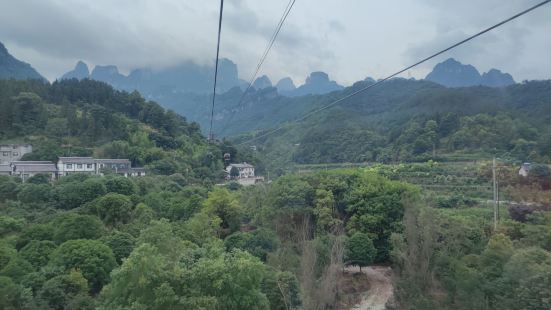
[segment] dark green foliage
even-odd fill
[[[92,213],[96,215],[109,227],[116,227],[129,222],[133,205],[129,197],[124,195],[113,193],[109,193],[97,199],[90,203],[88,207]]]
[[[30,273],[34,271],[34,268],[29,262],[19,255],[16,255],[10,259],[9,263],[0,271],[0,276],[4,276],[9,277],[16,282],[20,282],[25,275]]]
[[[360,267],[370,265],[374,261],[376,254],[376,250],[374,246],[372,241],[368,235],[364,233],[354,233],[346,242],[345,255],[345,259],[347,263],[354,265],[359,265]]]
[[[136,188],[134,184],[130,179],[122,177],[114,177],[107,180],[106,179],[105,185],[108,193],[115,193],[129,196],[136,193]]]
[[[52,255],[51,263],[56,266],[60,266],[66,270],[76,269],[80,271],[84,277],[88,282],[91,291],[96,293],[100,291],[102,286],[109,281],[109,274],[117,265],[115,258],[112,251],[108,246],[101,242],[96,240],[88,240],[81,239],[77,240],[71,240],[62,244],[56,249]]]
[[[23,247],[31,241],[34,240],[40,241],[44,240],[48,240],[53,241],[54,237],[55,228],[50,224],[35,224],[25,228],[21,233],[17,241],[17,248],[19,249]]]
[[[66,213],[56,219],[54,223],[55,230],[54,231],[54,241],[59,244],[68,240],[79,239],[98,239],[104,234],[104,228],[101,221],[96,216],[76,214],[77,213]]]
[[[66,309],[66,305],[79,296],[84,295],[88,293],[88,284],[80,272],[72,271],[69,274],[57,276],[50,279],[44,283],[41,289],[38,293],[41,299],[54,309]]]
[[[26,310],[37,309],[37,308],[32,298],[32,293],[27,289],[15,283],[8,277],[0,276],[0,308],[7,310]]]
[[[25,203],[42,203],[46,204],[50,202],[54,199],[54,190],[50,184],[39,184],[27,183],[19,187],[18,196],[19,200]]]
[[[49,241],[44,241],[32,240],[19,251],[19,255],[24,259],[28,261],[35,269],[39,269],[47,264],[50,258],[50,254],[55,250],[56,246],[55,242]]]
[[[56,187],[56,192],[60,208],[71,209],[79,207],[105,194],[107,190],[102,180],[98,178],[90,178],[78,183],[72,182],[62,183]]]
[[[135,238],[129,234],[122,232],[116,231],[113,233],[108,235],[101,238],[101,241],[110,247],[113,252],[118,264],[121,264],[123,259],[127,258],[133,250],[135,243]]]

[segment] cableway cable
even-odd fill
[[[220,0],[220,9],[219,18],[218,33],[217,46],[216,57],[215,70],[214,81],[212,103],[211,114],[209,134],[209,141],[213,140],[213,128],[214,112],[216,92],[218,69],[219,57],[220,43],[222,24],[223,8],[224,0]]]
[[[482,35],[505,24],[522,16],[550,2],[551,0],[546,0],[508,18],[465,39],[456,43],[425,58],[399,71],[379,80],[375,83],[367,86],[351,93],[328,104],[322,107],[315,109],[296,119],[290,122],[299,122],[309,117],[314,114],[327,109],[343,101],[366,91],[382,83],[419,65],[444,53],[457,47]],[[270,135],[284,128],[282,125],[265,133],[248,140],[237,144],[238,146],[250,143]]]

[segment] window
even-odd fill
[[[10,152],[2,152],[2,154],[5,158],[6,157],[10,156]]]
[[[82,169],[83,165],[81,164],[77,164],[77,169]]]
[[[92,169],[92,164],[87,164],[87,169]]]
[[[19,153],[17,152],[13,152],[13,156],[19,156]]]
[[[66,164],[66,168],[68,169],[72,169],[72,164]]]

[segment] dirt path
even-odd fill
[[[368,281],[370,289],[363,294],[361,302],[352,307],[353,310],[384,310],[387,302],[393,295],[392,270],[390,267],[380,266],[372,266],[370,267],[363,267],[362,272],[366,277],[366,281]],[[359,273],[360,271],[359,267],[351,267],[346,267],[345,272],[354,273]]]

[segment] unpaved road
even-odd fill
[[[384,310],[387,302],[393,295],[392,270],[390,267],[382,266],[372,266],[370,267],[362,267],[362,272],[366,277],[366,281],[368,281],[370,289],[363,294],[361,302],[352,307],[353,310]],[[355,266],[352,266],[345,268],[345,272],[354,273],[359,273],[360,271],[359,267]]]

